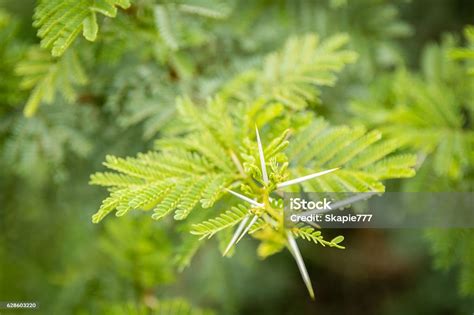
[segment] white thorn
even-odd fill
[[[243,232],[242,232],[240,236],[236,241],[235,243],[237,244],[247,233],[250,229],[255,223],[257,221],[258,217],[259,216],[255,215],[254,216],[251,221],[247,226]]]
[[[226,188],[225,190],[237,197],[257,207],[263,207],[264,205],[255,201],[256,200],[250,199],[250,198],[236,192]]]
[[[241,222],[235,232],[231,240],[228,245],[223,254],[223,256],[226,256],[227,254],[236,242],[244,227],[249,218],[249,215],[247,215]]]
[[[262,145],[257,126],[255,126],[256,130],[256,135],[258,147],[259,155],[261,166],[262,176],[265,184],[268,184],[269,180],[267,172],[266,167],[265,159]]]
[[[294,238],[290,233],[291,232],[287,232],[287,236],[290,248],[290,251],[295,259],[295,260],[297,264],[301,275],[310,295],[313,300],[314,298],[314,291],[312,286],[311,281],[302,257],[296,242]]]
[[[264,212],[263,217],[267,222],[268,222],[275,227],[277,226],[278,222],[276,221],[265,213]]]
[[[317,177],[333,172],[339,169],[340,168],[334,168],[332,169],[304,176],[294,179],[277,184],[277,188],[281,188],[300,183],[314,178]]]

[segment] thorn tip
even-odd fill
[[[311,281],[304,262],[296,242],[294,238],[289,231],[288,233],[287,231],[287,236],[289,247],[289,249],[295,260],[299,269],[301,275],[309,293],[310,297],[314,300],[315,296]]]
[[[244,228],[245,225],[249,218],[249,215],[246,215],[243,220],[242,220],[234,233],[234,234],[231,240],[225,250],[223,254],[223,256],[226,256],[227,254],[236,243],[237,240],[241,233]]]
[[[335,171],[341,168],[338,168],[340,167],[336,168],[335,168],[319,172],[300,177],[277,184],[277,188],[281,188],[296,184],[324,175]]]

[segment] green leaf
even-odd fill
[[[57,57],[62,55],[73,42],[81,31],[86,39],[90,41],[96,40],[98,28],[96,13],[100,13],[109,17],[115,17],[117,12],[117,7],[124,9],[130,8],[130,4],[129,0],[40,0],[35,11],[33,25],[38,28],[38,35],[41,39],[41,47],[52,50],[52,55]]]
[[[71,102],[75,101],[77,95],[74,87],[86,84],[88,80],[77,55],[73,52],[68,53],[58,59],[51,58],[49,54],[43,50],[33,47],[29,51],[25,59],[17,65],[16,71],[22,78],[21,87],[26,90],[32,90],[24,109],[24,113],[26,117],[30,117],[34,115],[41,103],[51,104],[55,99],[58,94],[64,97],[67,101]]]
[[[222,230],[233,226],[239,223],[243,218],[249,214],[248,207],[243,205],[238,205],[223,213],[217,217],[204,221],[198,224],[194,224],[192,227],[191,234],[198,235],[202,238],[210,238],[216,233]]]

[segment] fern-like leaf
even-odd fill
[[[247,234],[262,241],[258,250],[260,257],[266,257],[288,247],[298,257],[292,234],[323,245],[341,248],[342,236],[326,242],[320,232],[308,227],[295,227],[292,233],[284,226],[283,203],[277,196],[288,186],[299,184],[305,192],[384,192],[383,179],[413,176],[415,159],[412,155],[396,155],[402,142],[395,140],[382,141],[380,131],[367,132],[363,127],[332,126],[322,119],[315,119],[313,112],[304,110],[305,106],[317,100],[317,86],[334,85],[335,75],[347,63],[353,61],[354,54],[340,49],[346,41],[346,37],[335,37],[319,45],[317,37],[309,35],[289,41],[283,50],[270,56],[263,71],[254,78],[254,87],[240,86],[238,92],[223,90],[201,107],[186,96],[177,100],[180,128],[171,135],[165,135],[155,142],[155,150],[132,158],[107,157],[105,166],[125,175],[144,182],[140,185],[114,186],[111,196],[95,216],[95,223],[115,208],[119,216],[133,209],[154,207],[153,218],[160,219],[174,211],[174,220],[193,220],[190,232],[203,240],[223,231],[221,246],[226,254]],[[228,200],[219,200],[227,193],[232,193],[229,197],[246,201],[215,217],[215,210],[224,203],[236,204]],[[185,265],[195,252],[195,247],[192,245],[182,261]],[[100,184],[107,182],[108,175],[96,176],[91,181]],[[200,206],[209,210],[191,212]]]
[[[223,90],[223,96],[228,97],[235,97],[242,100],[240,96],[245,95],[245,99],[250,95],[264,95],[270,99],[276,100],[294,109],[303,109],[311,102],[319,102],[319,91],[317,87],[334,85],[336,81],[336,73],[340,72],[345,65],[352,63],[356,60],[357,56],[354,52],[342,49],[348,41],[348,35],[339,34],[321,42],[319,37],[313,34],[289,39],[283,49],[267,56],[263,68],[259,70],[252,70],[243,74],[232,81]],[[243,94],[241,89],[248,86],[249,92]]]
[[[195,235],[199,235],[201,239],[204,238],[210,238],[216,233],[222,230],[233,226],[239,223],[245,216],[249,214],[249,208],[243,205],[238,205],[223,213],[217,217],[208,220],[194,225],[193,226],[191,233]]]
[[[291,140],[287,151],[294,166],[289,168],[296,178],[321,169],[342,168],[338,171],[301,184],[304,190],[314,192],[324,191],[329,192],[341,192],[384,191],[384,187],[380,180],[388,178],[399,178],[410,177],[414,175],[413,167],[416,163],[416,156],[407,154],[402,156],[395,154],[402,144],[400,141],[392,140],[385,141],[381,139],[381,135],[378,131],[366,132],[364,128],[336,127],[329,126],[324,120],[319,119],[310,124]]]
[[[77,56],[74,52],[70,52],[58,59],[51,58],[49,54],[43,50],[33,47],[28,53],[26,59],[18,65],[16,71],[22,78],[21,86],[23,89],[32,90],[24,109],[25,116],[29,117],[33,116],[42,102],[50,104],[54,101],[57,94],[61,94],[68,102],[73,102],[76,98],[75,86],[83,85],[87,82],[87,78]]]
[[[110,17],[115,17],[117,13],[117,7],[124,9],[130,7],[130,0],[41,0],[36,8],[33,25],[38,28],[38,35],[41,39],[41,46],[51,50],[53,56],[61,56],[73,42],[81,31],[86,39],[90,41],[95,41],[99,28],[97,20],[97,13]]]
[[[378,152],[388,151],[401,144],[419,151],[424,155],[432,155],[434,172],[439,176],[445,176],[455,179],[459,179],[469,172],[473,157],[468,152],[474,145],[474,134],[470,122],[474,114],[474,97],[473,88],[474,80],[472,76],[467,75],[462,66],[447,58],[447,52],[451,50],[454,44],[448,36],[440,47],[433,45],[428,47],[423,54],[424,74],[423,78],[402,69],[392,75],[377,82],[374,87],[378,90],[377,94],[365,101],[360,101],[352,103],[352,109],[356,115],[368,123],[380,129],[388,140],[383,147],[379,145]],[[361,156],[357,160],[350,162],[354,165],[374,162],[375,155],[365,152],[365,157]],[[452,86],[452,82],[460,83]]]
[[[346,247],[339,245],[344,239],[341,235],[335,238],[330,241],[325,240],[322,235],[321,231],[318,231],[311,227],[306,226],[302,227],[296,227],[292,229],[292,233],[296,236],[311,242],[325,246],[336,247],[342,249]]]
[[[464,28],[464,33],[467,43],[467,47],[460,47],[454,48],[449,51],[449,56],[456,60],[464,60],[468,63],[467,68],[468,66],[468,72],[470,75],[474,75],[474,25],[469,25]]]

